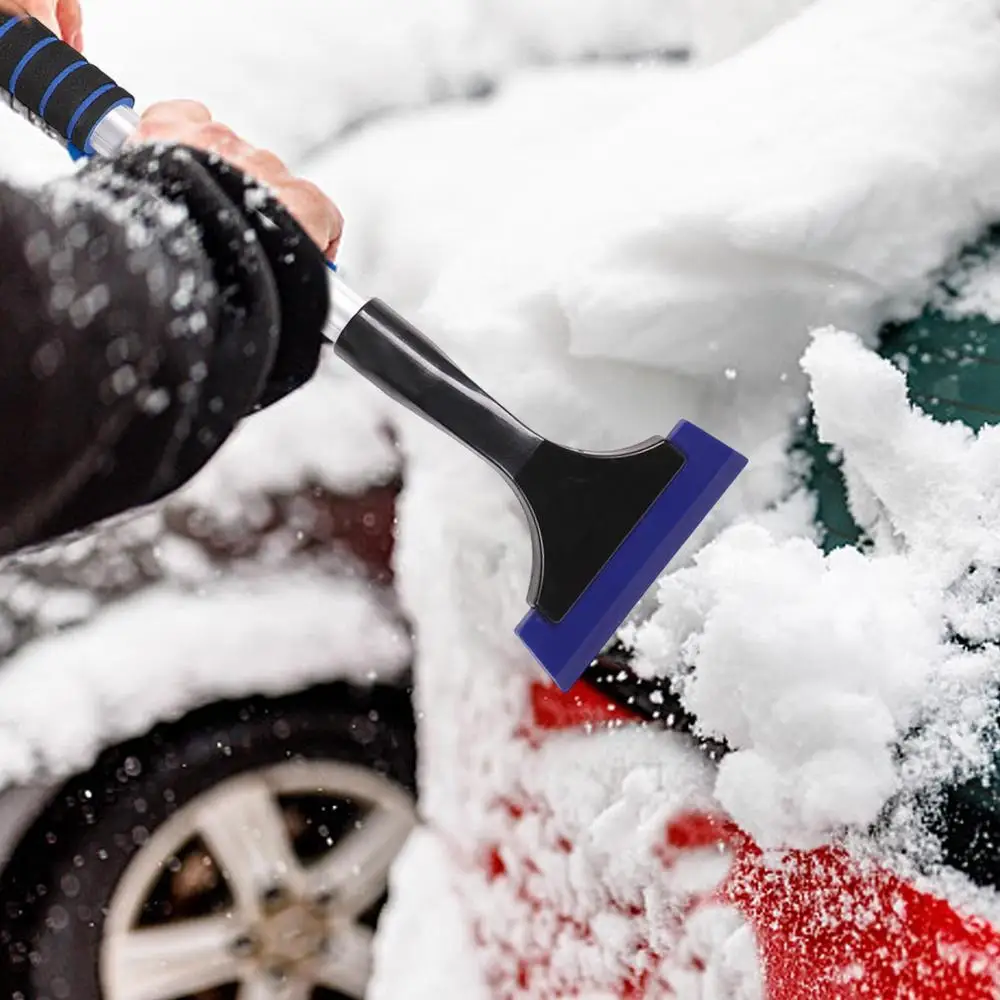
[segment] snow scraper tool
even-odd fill
[[[426,337],[380,300],[360,298],[333,272],[327,334],[337,354],[386,393],[441,428],[489,461],[514,489],[526,515],[533,545],[533,570],[527,599],[531,607],[515,632],[561,689],[568,690],[605,646],[631,610],[747,464],[745,457],[689,422],[680,421],[667,438],[652,438],[631,448],[611,453],[586,453],[546,440],[523,425],[466,375]],[[115,154],[137,126],[133,97],[33,18],[0,14],[0,84],[14,109],[68,147],[73,157]]]

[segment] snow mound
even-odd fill
[[[968,650],[949,641],[955,631],[966,634],[969,617],[978,622],[978,638],[1000,636],[1000,616],[983,621],[983,587],[966,585],[970,567],[996,565],[1000,530],[1000,428],[985,428],[976,436],[960,424],[942,425],[908,405],[903,373],[864,347],[854,335],[821,330],[804,357],[821,437],[841,450],[854,512],[877,539],[873,553],[840,548],[827,556],[806,539],[776,540],[761,526],[746,522],[726,530],[686,568],[668,576],[659,587],[659,610],[634,633],[641,669],[673,672],[704,732],[727,741],[734,751],[720,765],[715,793],[733,817],[764,845],[815,846],[845,827],[864,828],[874,822],[910,772],[925,781],[963,774],[984,761],[987,747],[973,736],[993,718],[990,683],[1000,665],[994,646]],[[924,760],[898,752],[898,744],[916,727]]]
[[[345,128],[373,115],[476,92],[518,66],[583,58],[686,49],[691,38],[685,0],[506,0],[501,5],[488,0],[369,0],[360,4],[345,0],[283,0],[280,10],[260,2],[203,4],[202,0],[144,0],[141,21],[129,0],[88,0],[85,16],[85,54],[135,96],[139,110],[161,100],[183,97],[198,99],[250,141],[271,148],[284,158],[299,162]],[[67,171],[66,153],[10,114],[0,116],[0,170],[31,184]]]
[[[902,548],[933,581],[950,584],[973,563],[988,565],[1000,562],[1000,507],[996,502],[1000,489],[1000,427],[986,426],[977,435],[959,422],[941,424],[908,404],[905,377],[899,369],[858,345],[850,335],[822,330],[802,362],[812,381],[812,393],[819,435],[844,451],[851,505],[860,524],[887,547]]]
[[[679,74],[674,86],[656,91],[605,136],[579,166],[573,188],[578,202],[585,191],[587,211],[559,217],[563,251],[545,281],[555,283],[572,355],[632,362],[691,374],[773,378],[778,359],[793,369],[812,328],[833,325],[870,338],[888,315],[904,314],[925,301],[937,268],[1000,212],[1000,20],[995,0],[844,0],[817,3],[745,51],[709,67]]]
[[[654,656],[657,672],[674,659],[683,668],[685,701],[705,733],[726,740],[736,751],[721,762],[715,793],[737,821],[764,844],[815,846],[841,825],[871,823],[897,786],[892,747],[898,732],[912,721],[919,697],[939,656],[940,609],[914,596],[905,560],[868,559],[852,550],[841,550],[827,558],[808,540],[775,541],[758,526],[742,526],[726,532],[696,556],[695,566],[667,577],[659,592],[660,608],[639,633],[638,649],[646,656]]]

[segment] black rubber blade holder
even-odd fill
[[[34,18],[0,13],[0,88],[9,95],[16,110],[18,104],[31,115],[41,120],[64,140],[82,152],[91,153],[90,138],[95,127],[114,107],[135,105],[133,96]]]
[[[532,529],[534,548],[529,603],[553,623],[561,621],[586,588],[593,582],[606,563],[684,465],[684,455],[663,438],[655,438],[627,450],[609,455],[580,452],[543,440],[513,479],[525,509],[534,522]]]
[[[381,301],[373,298],[348,323],[334,345],[337,354],[398,401],[434,423],[491,463],[512,485],[527,517],[533,545],[532,576],[527,601],[553,623],[562,619],[640,519],[686,462],[681,450],[659,437],[619,453],[591,454],[566,448],[546,440],[526,427],[470,379],[425,336]]]

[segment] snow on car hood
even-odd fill
[[[397,676],[408,663],[409,645],[405,630],[363,581],[328,576],[313,568],[305,566],[275,574],[233,573],[193,590],[164,582],[107,607],[85,625],[29,644],[7,660],[0,672],[0,787],[44,777],[60,777],[86,767],[104,747],[147,731],[151,726],[216,700],[255,694],[280,695],[323,681],[346,678],[365,684]]]

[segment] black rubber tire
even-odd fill
[[[176,810],[221,781],[241,773],[296,758],[344,761],[368,766],[410,791],[415,791],[415,752],[413,715],[408,691],[394,688],[359,689],[336,683],[287,698],[220,703],[188,715],[178,723],[160,726],[142,738],[106,751],[90,771],[67,782],[19,845],[0,885],[0,981],[3,1000],[102,1000],[97,965],[106,907],[119,880],[146,837]]]

